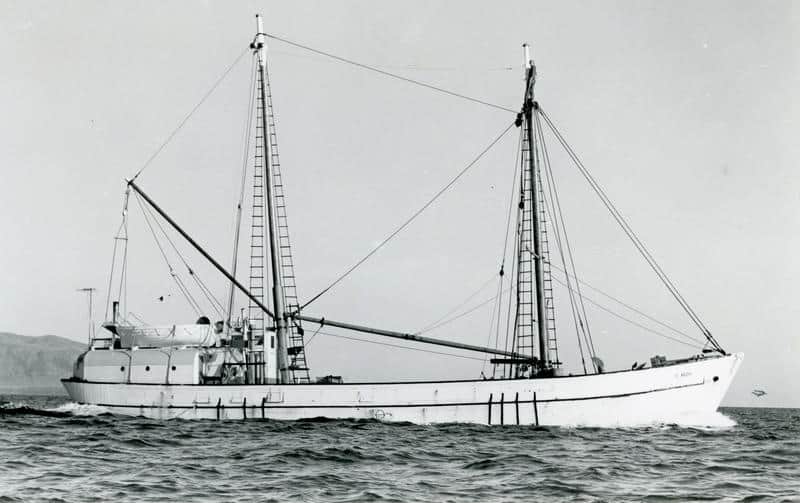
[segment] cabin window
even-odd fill
[[[275,347],[274,342],[274,336],[271,336],[270,339],[271,343],[270,341],[270,347],[273,348]]]

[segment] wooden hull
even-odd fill
[[[659,367],[594,375],[528,379],[379,383],[260,385],[189,385],[97,383],[68,379],[61,380],[71,398],[78,403],[103,406],[113,413],[163,419],[267,419],[292,420],[313,418],[366,419],[424,424],[437,423],[462,423],[617,427],[670,423],[692,425],[701,425],[714,415],[743,359],[742,353]]]

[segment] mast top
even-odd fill
[[[260,14],[256,14],[257,28],[257,32],[252,44],[251,43],[251,48],[258,53],[259,63],[263,67],[266,63],[266,51],[267,47],[265,41],[265,34],[263,28],[263,19]]]
[[[526,88],[526,100],[533,100],[533,88],[536,78],[536,67],[530,55],[530,47],[526,42],[523,45],[524,56],[525,76],[527,85]]]
[[[530,69],[533,63],[530,57],[530,46],[526,43],[523,44],[524,56],[524,61],[525,67],[526,69]]]

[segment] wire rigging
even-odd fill
[[[515,167],[511,187],[511,193],[509,199],[509,205],[507,215],[506,229],[503,246],[501,265],[501,275],[502,275],[507,256],[507,251],[511,225],[511,218],[514,206],[514,194],[516,191],[516,183],[520,168],[521,159],[520,158],[522,154],[521,148],[524,131],[520,129],[515,156],[514,165]]]
[[[351,65],[389,77],[429,89],[441,93],[466,100],[496,109],[517,114],[516,110],[492,103],[476,98],[452,91],[417,80],[406,77],[380,69],[376,67],[362,63],[329,53],[309,46],[298,43],[270,33],[263,33],[263,35],[270,38],[326,57],[337,61]]]
[[[572,276],[572,278],[583,286],[597,293],[622,306],[652,322],[657,324],[695,343],[702,345],[703,342],[692,336],[660,320],[621,300],[607,293],[576,277]],[[567,274],[565,270],[551,263],[551,266],[566,276]],[[584,296],[585,300],[589,301],[589,298]]]
[[[134,193],[136,200],[142,211],[145,221],[168,268],[170,275],[173,279],[184,297],[198,316],[202,315],[200,307],[181,279],[175,271],[164,250],[150,221],[144,205],[141,200],[138,194]]]
[[[150,216],[165,238],[171,246],[175,253],[186,268],[188,273],[193,279],[201,291],[218,315],[224,316],[225,310],[220,301],[216,298],[208,287],[199,277],[178,249],[172,239],[171,239],[150,207],[142,205],[144,209]],[[139,199],[137,194],[137,201]]]
[[[582,300],[632,325],[654,334],[674,341],[693,348],[702,348],[703,342],[691,337],[678,331],[678,333],[688,338],[690,342],[685,341],[663,333],[629,318],[621,314],[581,293]],[[424,330],[414,333],[418,335],[434,330],[451,323],[470,314],[506,293],[515,290],[513,287],[506,288],[496,295],[458,314]],[[583,285],[591,289],[604,296],[629,308],[654,322],[673,330],[670,326],[643,312],[616,299],[602,291],[582,281]],[[557,277],[553,277],[553,281],[568,289],[575,289]],[[551,263],[551,266],[565,274],[563,270]],[[497,348],[497,340],[495,346]]]
[[[499,337],[500,329],[501,325],[502,311],[503,295],[505,291],[503,288],[505,280],[503,275],[500,276],[497,286],[496,303],[492,307],[486,346],[489,347],[491,343],[492,335],[495,335],[495,347],[497,347],[497,341]],[[488,354],[485,352],[481,372],[482,375],[484,373],[488,358]],[[514,285],[512,284],[509,289],[509,299]]]
[[[384,346],[433,354],[453,357],[481,361],[481,358],[466,355],[462,355],[438,351],[412,347],[389,343],[376,341],[338,334],[322,331],[316,331],[320,334],[334,337]]]
[[[154,152],[130,180],[135,181],[138,177],[152,162],[162,151],[195,113],[211,95],[250,49],[246,48],[227,68],[221,76],[216,80],[212,86],[182,120],[178,124],[176,128],[170,133],[166,139]]]
[[[512,295],[510,292],[506,315],[505,345],[507,349],[509,336],[511,330],[516,330],[516,314],[514,317],[514,324],[512,325]],[[512,264],[512,269],[510,278],[516,278],[518,264],[515,260]],[[518,287],[513,289],[519,299],[519,290]],[[495,376],[497,365],[494,365],[492,376]],[[499,332],[496,341],[496,348],[499,344]],[[505,375],[505,365],[504,368],[504,377]],[[516,255],[516,250],[513,254]],[[516,248],[518,245],[515,245],[515,250]]]
[[[697,349],[702,349],[703,346],[702,342],[695,341],[689,342],[682,340],[651,328],[624,316],[604,306],[588,297],[584,297],[585,301],[606,312],[617,318],[653,334],[666,338],[678,343]],[[568,288],[567,284],[558,278],[554,278],[554,281],[563,286]]]
[[[465,174],[490,150],[497,144],[514,125],[513,121],[486,147],[452,179],[444,186],[429,200],[420,208],[415,212],[402,224],[363,257],[340,275],[336,279],[296,310],[298,312],[305,308],[330,290],[366,261],[385,245],[402,231],[429,207],[443,194],[449,189]]]
[[[106,306],[104,317],[108,321],[108,311],[111,305],[111,296],[115,269],[117,258],[117,254],[118,242],[121,240],[125,242],[125,246],[127,249],[127,228],[128,206],[130,193],[130,189],[126,188],[123,200],[122,219],[114,238],[114,244],[112,254],[112,260],[109,277]],[[123,275],[120,280],[121,281],[125,280]],[[125,258],[128,256],[125,253]]]
[[[129,307],[127,301],[127,264],[128,242],[128,223],[127,219],[123,219],[123,228],[124,238],[119,238],[123,242],[122,259],[119,289],[116,298],[122,301],[122,305],[121,312],[124,312]]]
[[[521,148],[524,131],[520,130],[514,160],[514,169],[510,188],[509,203],[506,222],[506,226],[501,257],[501,264],[499,272],[498,291],[498,296],[496,306],[496,316],[494,308],[492,312],[493,319],[490,325],[487,342],[487,347],[490,345],[492,337],[492,330],[495,329],[495,348],[498,348],[502,315],[503,289],[505,278],[505,268],[511,224],[511,219],[514,206],[514,194],[516,191],[516,182],[520,167],[519,160],[522,154]],[[485,371],[488,355],[484,355],[484,359],[481,374]],[[511,293],[509,293],[509,305],[511,301]],[[493,325],[496,317],[496,327]],[[493,374],[496,367],[494,364],[493,369]],[[512,290],[515,283],[512,282]],[[513,273],[508,277],[513,277]],[[507,318],[506,323],[510,321]]]
[[[420,334],[431,330],[448,317],[460,309],[481,292],[495,279],[496,275],[493,274],[464,300],[433,322],[416,331],[415,334]]]
[[[534,116],[535,120],[535,131],[540,147],[544,168],[544,179],[547,184],[549,208],[547,204],[544,209],[549,210],[553,224],[553,229],[560,258],[565,270],[570,269],[574,278],[578,277],[574,258],[570,244],[554,176],[552,170],[549,153],[545,140],[537,109]],[[595,371],[597,370],[593,359],[596,355],[586,312],[579,284],[573,289],[569,276],[566,276],[571,309],[578,337],[579,348],[585,373],[586,368],[580,336],[583,335],[587,350],[590,355],[590,362]]]
[[[246,190],[246,186],[251,137],[254,113],[256,81],[257,56],[254,54],[252,58],[250,74],[250,88],[248,96],[247,118],[243,134],[243,148],[240,187],[240,193],[235,214],[235,228],[233,262],[231,273],[235,278],[238,265],[238,251],[240,238],[242,211]],[[231,320],[236,290],[235,285],[231,282],[229,286],[228,295],[228,304],[225,315],[225,321],[229,331],[231,327]]]
[[[306,349],[308,346],[315,337],[315,336],[319,334],[324,325],[325,324],[320,324],[313,334],[303,343]]]
[[[386,71],[393,70],[405,70],[425,72],[455,72],[475,74],[477,72],[504,72],[517,70],[514,66],[484,66],[486,67],[472,65],[466,66],[424,66],[411,64],[401,65],[392,65],[372,64],[371,67]],[[304,52],[295,52],[282,50],[278,50],[270,48],[270,54],[274,54],[313,61],[325,61],[329,58]]]
[[[413,335],[420,335],[424,333],[430,332],[459,319],[473,312],[498,298],[502,294],[513,289],[510,287],[503,290],[465,311],[457,315],[440,322],[416,333]]]
[[[546,113],[540,108],[541,115],[547,124],[599,198],[626,235],[631,241],[671,294],[690,318],[705,336],[709,343],[718,351],[725,354],[723,350],[712,336],[709,330],[679,291],[629,225],[627,221],[613,204],[600,185],[588,171],[574,151],[569,145]]]

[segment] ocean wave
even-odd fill
[[[61,399],[13,399],[0,403],[0,502],[11,498],[67,500],[157,500],[392,501],[614,501],[720,499],[724,500],[787,499],[800,495],[800,441],[800,411],[725,410],[723,414],[686,421],[690,426],[675,423],[621,428],[582,427],[578,428],[470,425],[398,425],[376,421],[330,420],[292,421],[166,421],[110,415],[104,408],[84,406]]]

